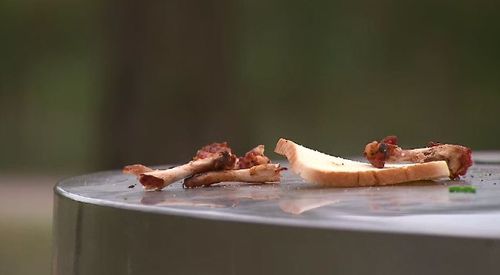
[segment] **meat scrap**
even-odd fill
[[[135,164],[133,165],[129,165],[124,167],[122,171],[122,172],[126,174],[130,174],[138,176],[141,174],[154,171],[154,169],[148,167],[140,164]]]
[[[146,190],[160,190],[169,185],[177,181],[193,175],[194,174],[225,169],[233,169],[236,158],[232,157],[228,152],[219,152],[221,153],[213,154],[206,158],[194,160],[186,164],[163,170],[157,170],[139,174],[139,180]]]
[[[185,179],[183,185],[184,187],[189,188],[208,186],[222,182],[233,182],[264,183],[274,183],[280,181],[280,172],[287,168],[283,168],[278,164],[261,164],[250,168],[242,169],[218,171],[214,171],[198,174]]]
[[[193,158],[193,160],[203,159],[211,157],[220,153],[227,153],[230,157],[236,161],[237,157],[232,153],[232,149],[228,146],[227,142],[223,142],[221,143],[215,143],[209,144],[205,146],[198,150],[196,154]]]
[[[248,152],[242,157],[238,158],[237,164],[239,169],[243,169],[252,167],[257,165],[266,164],[270,163],[270,159],[264,155],[264,145],[258,145],[258,146],[254,148]]]
[[[136,175],[146,190],[160,190],[169,185],[181,179],[191,178],[184,183],[185,187],[208,186],[216,182],[227,181],[254,182],[274,182],[279,181],[279,172],[283,169],[270,164],[270,160],[264,154],[264,145],[259,145],[248,152],[242,157],[238,158],[232,151],[226,142],[221,143],[213,143],[205,146],[198,150],[192,161],[182,165],[168,169],[155,170],[140,164],[131,165],[123,167],[123,173]],[[254,167],[261,166],[265,166],[249,171]],[[271,173],[271,170],[276,173]],[[230,173],[223,173],[227,171]]]
[[[397,145],[398,141],[397,136],[388,136],[379,142],[378,141],[374,141],[366,145],[365,148],[364,155],[373,166],[379,168],[383,168],[385,163],[406,162],[421,163],[426,162],[443,160],[447,162],[450,173],[450,179],[457,179],[461,176],[465,175],[469,167],[472,166],[472,152],[470,148],[461,145],[445,144],[430,142],[428,147],[415,149],[406,150],[401,148]]]
[[[234,165],[233,169],[243,169],[252,167],[257,165],[270,163],[270,159],[264,155],[264,145],[259,145],[246,153],[243,157],[238,157],[232,153],[231,149],[228,145],[226,141],[222,143],[213,143],[205,146],[199,150],[198,149],[196,156],[192,159],[194,160],[206,158],[215,154],[222,152],[227,152],[231,157],[235,159]]]

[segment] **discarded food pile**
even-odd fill
[[[471,149],[465,146],[432,142],[425,148],[406,150],[398,146],[397,136],[389,136],[379,141],[372,141],[365,146],[364,155],[369,163],[359,162],[332,156],[299,145],[290,140],[280,138],[276,145],[275,152],[286,157],[293,172],[308,182],[331,187],[349,187],[389,185],[422,180],[435,180],[444,178],[457,179],[465,174],[472,163]],[[268,157],[264,155],[264,146],[260,145],[254,148],[241,157],[236,156],[226,142],[209,144],[198,150],[192,161],[185,164],[168,169],[153,169],[140,164],[125,166],[122,172],[135,175],[146,190],[160,190],[173,183],[183,179],[183,186],[189,188],[209,186],[221,182],[267,183],[280,181],[280,172],[285,169],[278,164],[272,164]]]
[[[183,186],[189,188],[208,186],[216,183],[233,181],[238,182],[259,183],[280,182],[280,172],[285,169],[278,164],[272,164],[269,159],[264,154],[264,146],[260,145],[249,151],[242,157],[237,157],[232,151],[226,142],[222,143],[213,143],[205,146],[198,151],[193,160],[185,164],[168,169],[153,169],[140,164],[130,165],[123,168],[124,173],[135,175],[146,190],[160,190],[177,181],[184,179]]]
[[[396,136],[387,136],[379,142],[378,141],[374,141],[366,145],[364,154],[368,161],[374,166],[378,168],[383,168],[386,162],[390,163],[405,162],[420,163],[444,160],[446,161],[450,172],[450,179],[457,179],[461,176],[465,175],[469,167],[472,166],[472,153],[470,148],[459,145],[447,144],[443,144],[436,142],[430,142],[426,148],[422,148],[407,150],[400,148],[397,144],[398,140]]]
[[[397,137],[389,136],[380,142],[374,141],[365,146],[365,156],[371,164],[331,156],[305,147],[283,138],[278,141],[275,152],[286,157],[290,164],[291,170],[308,182],[331,187],[350,187],[387,185],[424,180],[434,180],[448,177],[455,179],[465,174],[468,168],[472,165],[471,150],[465,146],[433,143],[429,148],[409,150],[404,150],[397,146]],[[412,163],[385,164],[386,162],[410,162]]]

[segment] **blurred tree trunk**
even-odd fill
[[[231,1],[111,1],[105,9],[104,18],[106,56],[105,91],[101,116],[100,158],[102,162],[100,168],[116,167],[127,163],[142,162],[150,164],[183,161],[191,157],[196,147],[210,141],[225,139],[235,131],[234,117],[231,116],[231,98],[230,53],[232,39],[230,29],[234,24],[231,15]]]

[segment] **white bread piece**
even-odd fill
[[[423,163],[407,164],[387,164],[382,169],[373,167],[371,164],[341,158],[332,156],[307,148],[285,139],[281,138],[277,143],[275,150],[276,153],[286,156],[290,164],[291,170],[308,182],[331,187],[349,187],[376,186],[396,184],[406,182],[425,180],[431,180],[449,177],[449,170],[446,161],[436,161]]]

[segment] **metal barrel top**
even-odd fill
[[[207,188],[183,189],[180,183],[176,183],[159,192],[145,192],[134,177],[117,171],[104,172],[71,178],[61,181],[55,188],[53,274],[333,274],[498,274],[500,270],[500,172],[500,152],[482,152],[474,154],[475,165],[461,181],[419,182],[396,186],[357,188],[320,188],[306,183],[289,171],[284,172],[281,184],[258,185],[235,183]],[[449,193],[449,186],[470,185],[476,187],[476,193]]]

